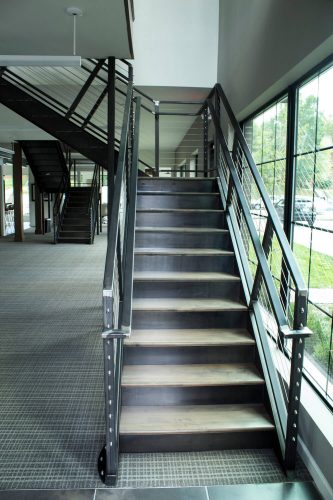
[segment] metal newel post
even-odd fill
[[[103,338],[104,364],[104,377],[105,399],[106,442],[105,447],[100,454],[98,466],[100,474],[106,485],[111,485],[115,484],[118,465],[118,446],[116,434],[116,404],[115,381],[115,370],[114,361],[115,357],[114,344],[114,339]],[[114,327],[113,322],[113,299],[110,291],[106,289],[103,293],[104,325],[104,329],[110,330]]]
[[[287,471],[295,469],[297,448],[298,425],[299,417],[300,397],[302,377],[302,371],[304,352],[304,338],[300,337],[293,340],[291,359],[291,363],[289,393],[288,414],[286,435],[285,458],[285,467]]]
[[[108,74],[107,113],[108,146],[108,186],[108,233],[110,230],[111,212],[114,189],[114,177],[116,172],[115,161],[115,152],[114,154],[115,146],[115,58],[111,56],[108,60]]]
[[[159,154],[159,105],[160,107],[159,101],[154,101],[155,105],[154,109],[155,113],[155,168],[156,176],[159,177],[159,166],[160,161]]]
[[[285,455],[285,467],[287,471],[295,468],[296,461],[297,445],[298,428],[300,401],[303,361],[304,355],[305,337],[300,332],[299,337],[295,336],[293,339],[289,385],[288,417],[287,421]],[[294,321],[293,327],[296,332],[304,329],[307,319],[307,291],[300,291],[295,294]]]

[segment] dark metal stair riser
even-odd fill
[[[191,232],[193,233],[174,232],[150,231],[136,230],[135,239],[137,248],[143,247],[148,248],[207,248],[227,250],[232,250],[231,238],[228,232],[220,233],[207,232],[199,233]]]
[[[160,282],[152,281],[148,282],[138,281],[134,282],[133,294],[134,298],[156,298],[160,297],[167,298],[227,298],[237,300],[240,295],[240,285],[239,281],[223,281],[219,282],[211,281],[191,282],[181,281],[176,282],[168,281],[169,282],[158,281]]]
[[[218,188],[216,179],[199,180],[195,179],[191,180],[178,180],[172,179],[153,178],[149,179],[138,179],[138,191],[149,191],[153,190],[158,191],[165,191],[170,192],[174,191],[179,192],[190,192],[201,193],[208,192],[206,193],[218,192]]]
[[[137,212],[136,221],[137,227],[164,227],[162,226],[171,227],[186,227],[223,228],[225,225],[225,219],[224,212],[208,212],[204,213],[196,212],[186,213],[178,212],[180,213],[157,212],[153,213],[143,212]]]
[[[201,451],[250,448],[256,449],[273,447],[275,440],[275,433],[272,431],[259,431],[253,432],[252,430],[248,432],[205,433],[203,434],[196,434],[138,435],[129,436],[120,435],[120,448],[122,453],[141,452],[141,453],[148,452],[152,453],[157,452],[162,452]]]
[[[203,272],[227,272],[234,273],[236,265],[234,256],[226,255],[173,255],[144,255],[136,254],[134,262],[134,271],[156,271]]]
[[[75,236],[76,237],[85,238],[89,239],[90,237],[90,232],[87,230],[83,231],[77,230],[61,230],[60,233],[60,238],[68,236],[71,237]]]
[[[195,387],[122,387],[122,404],[128,406],[141,406],[150,405],[153,401],[155,406],[183,405],[232,404],[239,404],[260,403],[263,398],[263,385],[244,386],[212,387],[211,386]]]
[[[216,210],[221,208],[219,195],[204,195],[200,194],[199,196],[195,194],[191,195],[185,194],[170,194],[158,196],[151,194],[140,194],[139,192],[137,199],[137,209],[160,209],[164,208],[175,209],[209,209]]]
[[[59,243],[63,243],[86,244],[90,244],[90,238],[76,237],[59,237],[58,242]]]
[[[243,363],[247,363],[254,362],[254,345],[237,345],[231,346],[192,346],[158,347],[151,347],[125,346],[124,351],[124,365],[135,365],[139,364],[146,365],[151,365],[159,364],[163,365],[170,364],[181,364],[232,363],[236,362]]]
[[[170,311],[166,312],[156,311],[141,311],[133,310],[133,329],[160,329],[176,328],[203,328],[246,328],[248,321],[248,315],[247,311],[228,311],[184,312]]]

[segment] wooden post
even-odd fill
[[[14,240],[18,242],[24,241],[23,207],[22,180],[22,152],[21,147],[19,143],[15,142],[14,145],[13,168],[13,180],[14,202],[14,215],[15,233]]]
[[[41,193],[36,183],[35,185],[35,234],[44,234],[44,206],[43,193]]]

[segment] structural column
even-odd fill
[[[16,142],[14,145],[13,168],[13,180],[14,202],[14,217],[15,233],[14,240],[21,243],[24,239],[23,207],[22,179],[22,151],[20,145]]]
[[[5,195],[3,173],[3,160],[4,159],[0,158],[0,183],[1,181],[0,188],[0,237],[1,237],[5,235]]]
[[[114,189],[114,178],[116,171],[114,150],[115,148],[115,75],[115,58],[111,56],[108,60],[108,85],[107,104],[108,102],[107,111],[108,139],[108,231],[110,231],[111,211]]]
[[[44,225],[43,223],[44,219],[44,208],[43,193],[41,193],[36,183],[35,186],[35,234],[44,234]]]

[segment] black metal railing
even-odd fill
[[[53,241],[55,245],[58,241],[59,233],[61,229],[66,206],[68,199],[68,195],[70,187],[71,180],[71,172],[72,166],[71,153],[68,147],[65,152],[66,157],[66,161],[67,171],[63,173],[62,179],[60,184],[54,201],[53,208]]]
[[[119,423],[121,403],[121,381],[123,341],[131,332],[132,301],[134,249],[135,218],[136,208],[136,189],[138,169],[139,126],[141,101],[139,97],[133,100],[133,83],[131,79],[128,83],[125,107],[113,195],[108,234],[108,241],[103,288],[103,299],[104,321],[103,338],[105,385],[106,444],[99,457],[99,469],[102,480],[108,484],[114,484],[117,475],[119,446]]]
[[[100,165],[95,165],[93,176],[91,184],[91,190],[88,208],[89,219],[90,223],[90,243],[93,244],[96,231],[98,236],[100,231],[99,216],[100,212],[99,208],[100,204]]]
[[[307,289],[272,202],[250,152],[242,132],[225,95],[220,85],[216,85],[207,102],[207,106],[214,129],[216,165],[220,190],[235,249],[238,256],[252,323],[266,380],[284,463],[287,471],[295,468],[298,430],[298,423],[304,352],[304,340],[312,333],[307,327]],[[258,225],[249,205],[254,190],[268,213],[265,224]]]
[[[136,87],[135,94],[140,95],[143,101],[142,110],[144,117],[142,124],[142,131],[143,141],[152,146],[140,152],[140,168],[143,173],[149,176],[176,177],[194,177],[198,176],[207,177],[215,174],[209,163],[208,111],[203,100],[160,100],[154,99]]]
[[[107,96],[109,87],[108,70],[108,59],[83,59],[81,68],[11,67],[3,68],[2,74],[3,78],[63,116],[105,143],[108,143]],[[119,146],[121,125],[129,74],[129,67],[128,62],[116,59],[115,64],[115,91],[116,95],[115,124],[115,142]]]

